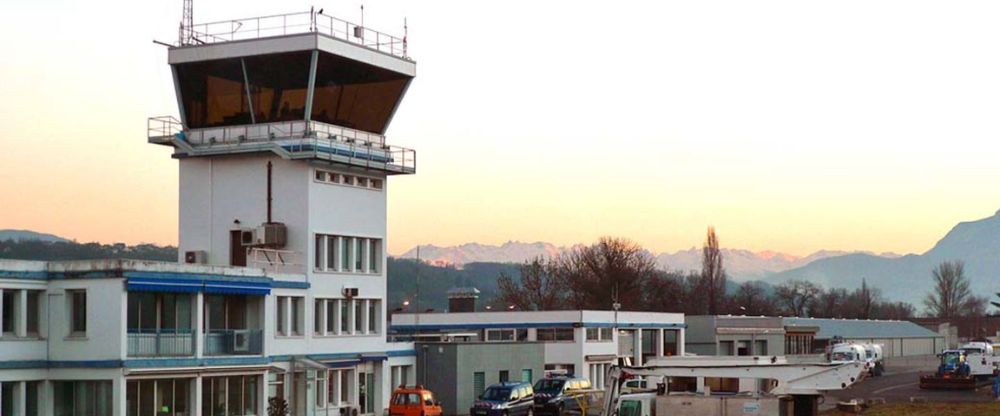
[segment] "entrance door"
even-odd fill
[[[240,266],[245,267],[247,264],[247,253],[242,240],[242,230],[230,230],[230,266]]]
[[[375,414],[375,398],[376,392],[375,375],[370,365],[368,366],[359,366],[358,383],[358,401],[359,413],[364,414]]]

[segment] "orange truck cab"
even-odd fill
[[[430,390],[425,389],[420,385],[413,387],[400,386],[393,392],[390,403],[389,410],[389,416],[441,416],[442,412],[440,402],[436,401],[433,394]]]

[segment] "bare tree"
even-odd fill
[[[566,285],[556,277],[551,264],[542,258],[536,258],[520,266],[520,281],[516,283],[511,276],[502,273],[498,280],[498,293],[497,297],[503,305],[513,305],[520,310],[554,310],[566,308]]]
[[[689,294],[685,282],[685,274],[677,272],[658,271],[648,280],[644,292],[644,310],[662,312],[685,312],[685,306]]]
[[[733,299],[733,312],[749,315],[773,315],[776,309],[773,299],[766,294],[762,285],[759,282],[751,281],[741,283]]]
[[[959,315],[965,317],[981,317],[986,315],[989,302],[987,297],[970,295],[962,305],[959,310]]]
[[[775,296],[787,313],[793,316],[803,317],[807,316],[808,311],[813,307],[817,297],[822,290],[819,286],[807,281],[797,280],[792,280],[778,285],[775,290]]]
[[[929,315],[942,318],[949,318],[961,316],[962,310],[971,295],[970,284],[964,273],[964,262],[956,260],[942,262],[932,272],[934,284],[933,292],[927,294],[924,303]]]
[[[647,280],[651,278],[656,271],[654,258],[645,250],[630,240],[622,238],[602,237],[597,243],[587,247],[579,248],[559,257],[553,271],[559,279],[565,283],[568,293],[570,307],[580,309],[595,309],[604,310],[612,308],[612,294],[616,295],[618,301],[626,308],[638,309],[642,307],[644,299],[643,293]]]
[[[708,314],[713,315],[718,314],[726,296],[725,271],[723,265],[723,258],[722,253],[719,247],[719,242],[714,227],[709,227],[703,249],[702,254],[701,287],[707,307]]]
[[[850,316],[857,319],[873,319],[876,306],[881,302],[881,290],[868,286],[865,279],[863,279],[861,288],[855,290],[848,304],[850,309]]]
[[[874,312],[874,318],[878,319],[901,320],[906,320],[912,318],[915,314],[915,309],[911,304],[904,302],[883,302],[876,304]]]
[[[818,292],[814,306],[810,312],[810,316],[821,318],[845,318],[847,311],[847,307],[850,296],[847,290],[842,288],[833,288],[819,293]]]

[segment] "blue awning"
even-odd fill
[[[127,291],[157,292],[184,293],[196,293],[202,290],[203,286],[203,281],[199,280],[177,279],[160,279],[138,278],[129,278],[127,281]]]
[[[345,360],[328,362],[324,362],[325,365],[330,368],[339,368],[352,367],[360,363],[362,360],[353,359],[351,360]]]
[[[204,292],[207,294],[232,294],[255,295],[270,295],[270,284],[266,282],[248,282],[226,281],[204,281]]]
[[[378,354],[380,355],[362,355],[361,358],[361,362],[365,362],[384,361],[388,359],[388,356],[383,354]]]

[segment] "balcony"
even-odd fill
[[[127,353],[129,357],[168,357],[193,356],[195,349],[195,338],[193,330],[188,329],[166,330],[155,330],[129,329],[127,343]]]
[[[204,355],[209,356],[232,355],[259,355],[263,353],[263,331],[260,329],[242,329],[238,330],[212,330],[205,335]]]

